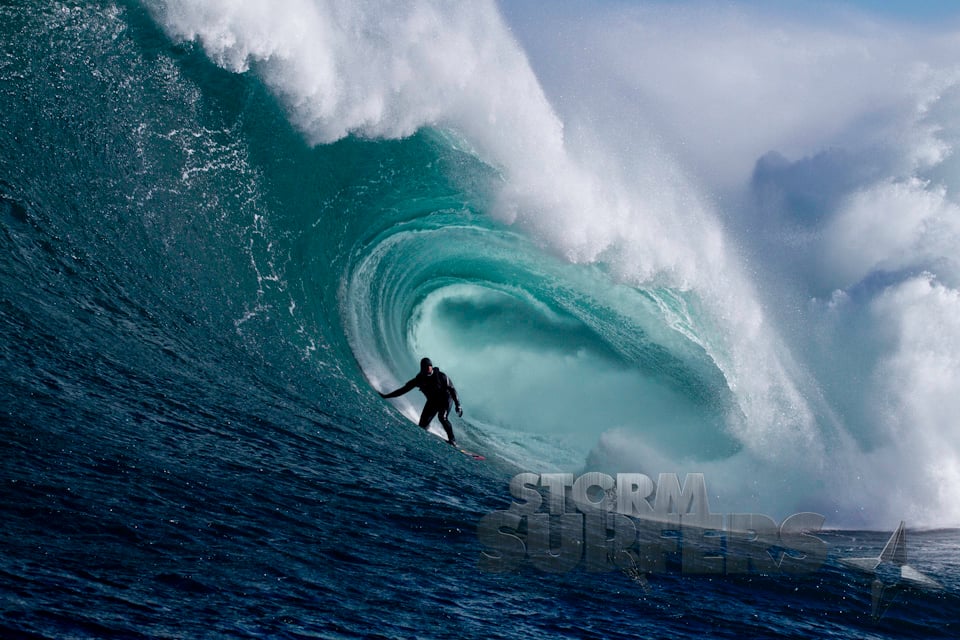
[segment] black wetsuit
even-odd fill
[[[383,395],[384,398],[398,397],[418,387],[427,399],[419,420],[419,426],[426,430],[434,417],[438,418],[446,433],[448,442],[455,445],[455,440],[451,424],[448,417],[451,406],[451,398],[458,407],[460,402],[455,388],[447,375],[434,366],[433,373],[429,375],[422,371],[414,378],[410,380],[402,387],[388,394]]]

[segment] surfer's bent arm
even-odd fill
[[[416,387],[416,378],[409,381],[401,387],[389,393],[385,394],[381,392],[380,395],[384,398],[392,398],[400,396],[405,394],[412,390]]]
[[[446,378],[447,384],[447,388],[450,396],[453,400],[458,413],[458,414],[462,415],[461,404],[456,390],[452,382],[449,377]]]

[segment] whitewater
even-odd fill
[[[660,633],[675,637],[952,637],[956,632],[960,464],[960,202],[957,195],[960,89],[957,25],[904,24],[845,8],[786,14],[739,4],[507,3],[151,0],[135,2],[0,4],[0,176],[3,480],[2,630],[11,637],[634,637]],[[484,573],[476,527],[485,514],[508,507],[515,473],[704,474],[714,513],[766,514],[778,522],[803,511],[822,514],[834,554],[814,578],[652,576],[649,585],[623,574]],[[876,556],[901,520],[908,526],[910,563],[942,583],[938,591],[907,590],[882,619],[871,615],[871,584],[840,567],[836,555]],[[388,404],[377,395],[411,378],[426,355],[454,379],[466,413],[453,425],[461,444],[488,457],[480,464],[415,428],[422,402],[415,393]],[[696,604],[679,597],[694,579],[703,596]]]

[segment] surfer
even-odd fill
[[[419,373],[400,388],[385,394],[380,391],[380,396],[384,398],[393,398],[403,395],[415,388],[419,388],[426,398],[426,402],[424,406],[418,423],[423,429],[427,429],[433,418],[437,417],[446,432],[448,443],[456,447],[452,426],[448,417],[452,398],[457,415],[462,417],[462,408],[456,390],[448,376],[433,365],[431,360],[425,357],[421,360]]]

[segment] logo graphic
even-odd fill
[[[676,473],[660,473],[656,484],[646,474],[620,473],[616,477],[592,471],[575,478],[571,473],[519,473],[508,484],[513,501],[508,509],[491,512],[479,521],[477,533],[483,547],[479,560],[480,570],[497,573],[516,570],[525,563],[543,572],[562,573],[581,568],[589,572],[622,571],[649,593],[648,575],[676,572],[685,575],[801,575],[816,572],[826,560],[830,548],[818,535],[826,518],[811,512],[795,513],[779,523],[762,514],[738,513],[719,514],[711,512],[703,473],[688,473],[682,486]],[[942,590],[942,585],[908,565],[903,521],[878,557],[839,559],[841,564],[872,575],[872,617],[880,619],[897,592],[905,586]]]
[[[656,484],[645,474],[618,474],[616,478],[592,471],[576,478],[570,473],[542,474],[520,473],[510,482],[510,492],[516,499],[507,510],[493,512],[480,520],[477,534],[486,549],[481,552],[480,566],[483,571],[500,572],[514,570],[525,560],[543,572],[562,573],[581,567],[590,572],[618,570],[639,574],[675,572],[686,574],[806,574],[817,570],[827,558],[827,543],[815,536],[826,518],[816,513],[796,513],[779,524],[765,515],[744,513],[719,514],[711,512],[704,477],[700,472],[687,474],[682,488],[676,473],[661,473]],[[539,490],[545,489],[547,504]]]
[[[905,585],[934,590],[943,590],[943,585],[913,568],[907,562],[905,523],[901,521],[898,527],[886,544],[878,558],[848,558],[839,560],[841,564],[860,570],[874,576],[872,583],[872,616],[875,620],[882,617],[896,593]]]

